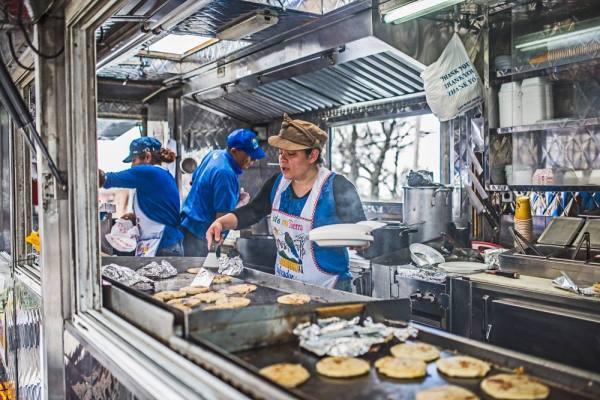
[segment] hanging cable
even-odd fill
[[[36,69],[33,67],[28,67],[22,64],[19,59],[16,53],[13,42],[12,37],[9,31],[7,31],[6,34],[8,39],[9,49],[12,57],[16,64],[23,69],[29,71],[33,71]]]
[[[19,7],[17,17],[17,24],[21,31],[23,35],[26,42],[33,52],[42,58],[49,59],[53,59],[59,57],[64,51],[64,46],[53,55],[47,55],[39,51],[39,49],[36,49],[33,43],[29,37],[25,26],[22,19],[22,14],[23,10],[22,6],[22,2],[19,2]]]

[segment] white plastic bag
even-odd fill
[[[437,61],[428,66],[421,74],[424,84],[427,102],[433,113],[441,121],[448,121],[462,113],[475,107],[483,101],[483,89],[481,80],[469,58],[462,41],[455,33]]]
[[[138,227],[133,225],[132,221],[118,218],[112,228],[110,233],[105,235],[105,237],[111,246],[118,251],[125,252],[130,252],[135,250],[137,245],[137,241],[139,237],[139,232]]]

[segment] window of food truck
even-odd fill
[[[433,172],[435,181],[439,183],[440,175],[440,123],[432,113],[415,116],[349,124],[332,128],[331,164],[333,170],[343,173],[357,188],[362,199],[369,201],[402,201],[402,187],[406,182],[406,177],[410,170],[428,170]]]
[[[97,123],[98,143],[98,168],[105,172],[115,172],[124,170],[130,167],[130,163],[124,163],[123,161],[129,153],[129,146],[131,141],[141,136],[142,130],[140,120],[126,119],[99,118]],[[99,189],[99,203],[111,203],[115,205],[116,212],[111,216],[117,218],[129,211],[131,200],[130,189]]]

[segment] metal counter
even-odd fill
[[[433,363],[428,366],[428,376],[420,380],[401,381],[382,377],[373,368],[367,376],[348,380],[336,380],[320,377],[315,371],[317,357],[300,349],[291,331],[298,323],[312,320],[323,315],[347,318],[361,314],[370,315],[376,320],[399,325],[411,318],[410,299],[379,301],[362,296],[314,286],[248,269],[238,279],[259,285],[255,305],[236,310],[204,311],[197,309],[184,313],[152,298],[149,294],[138,292],[116,284],[107,286],[104,291],[106,307],[160,340],[172,350],[178,352],[244,393],[254,397],[274,399],[296,398],[311,399],[344,395],[349,399],[401,397],[410,399],[416,391],[443,384],[456,384],[480,393],[479,380],[448,378],[438,373]],[[494,372],[507,371],[519,367],[551,386],[551,399],[591,399],[600,397],[600,375],[461,337],[417,324],[420,331],[419,339],[441,348],[443,358],[457,352],[490,361],[494,366]],[[274,384],[258,374],[258,370],[269,363],[284,362],[301,362],[311,372],[312,378],[298,389],[288,390]],[[282,292],[301,292],[309,294],[317,301],[300,306],[273,305],[276,295]],[[103,263],[113,262],[137,268],[153,260],[128,257],[106,257]],[[170,262],[180,271],[200,265],[203,259],[171,258]],[[185,285],[194,278],[192,274],[183,273],[159,284],[161,288],[171,285]],[[383,345],[363,357],[371,361],[390,352],[387,344]]]
[[[477,276],[450,279],[449,292],[451,305],[449,331],[464,336],[586,370],[597,371],[600,357],[600,344],[597,339],[600,328],[600,299],[581,296],[553,288],[550,280],[560,275],[560,271],[565,271],[578,283],[588,283],[600,280],[600,267],[579,261],[571,261],[535,256],[525,256],[510,252],[500,256],[502,269],[519,272],[522,279],[515,280],[508,278],[485,276],[481,278]]]

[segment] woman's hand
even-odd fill
[[[217,219],[210,225],[207,231],[206,235],[206,239],[208,243],[208,248],[210,248],[213,241],[217,242],[217,243],[221,241],[221,239],[222,233],[224,229],[222,223]]]
[[[226,230],[236,229],[238,221],[236,216],[232,213],[228,213],[216,219],[209,227],[206,234],[206,239],[208,243],[209,249],[214,240],[217,243],[222,240],[222,232]]]

